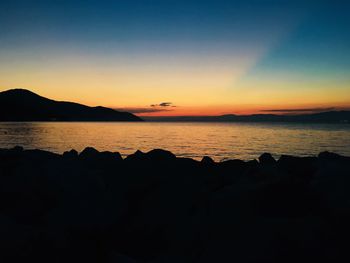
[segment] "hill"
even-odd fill
[[[142,119],[130,113],[117,111],[109,108],[99,106],[97,107],[91,107],[77,103],[69,102],[57,101],[46,98],[25,89],[12,89],[0,93],[0,121],[142,121]]]

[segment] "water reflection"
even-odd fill
[[[38,142],[35,140],[40,140],[40,135],[44,130],[36,123],[0,123],[0,145],[4,144],[4,146],[11,147],[18,145],[36,145]],[[38,133],[37,135],[34,133]]]
[[[211,156],[217,160],[237,158],[248,159],[255,158],[264,152],[272,152],[276,157],[282,154],[311,155],[327,150],[336,152],[341,154],[350,155],[350,125],[325,125],[315,124],[311,125],[295,124],[262,124],[210,123],[90,123],[38,122],[36,123],[0,123],[0,148],[6,148],[21,145],[27,148],[38,148],[61,153],[72,148],[80,151],[87,146],[92,146],[99,150],[120,151],[124,156],[131,153],[138,149],[146,151],[156,148],[168,149],[179,156],[199,158],[205,155]]]

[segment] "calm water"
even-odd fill
[[[80,151],[87,146],[91,146],[99,150],[118,151],[124,156],[134,152],[138,149],[146,151],[156,148],[167,149],[180,156],[200,159],[203,155],[208,155],[218,160],[237,158],[244,159],[254,159],[264,152],[270,152],[277,157],[282,154],[289,154],[302,156],[313,155],[326,150],[350,156],[350,125],[336,125],[314,124],[310,125],[296,124],[260,124],[246,123],[242,124],[232,123],[159,123],[155,122],[143,123],[90,123],[41,122],[37,123],[0,123],[0,148],[6,148],[20,145],[26,148],[37,148],[60,153],[72,149]]]

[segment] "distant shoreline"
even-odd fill
[[[309,114],[287,115],[265,114],[239,115],[231,114],[215,116],[154,116],[156,117],[148,116],[141,116],[145,121],[172,122],[217,122],[256,123],[272,123],[276,122],[281,123],[315,123],[350,124],[350,111],[327,111],[329,112],[324,112]]]
[[[248,120],[237,121],[223,120],[211,120],[191,119],[163,119],[163,117],[151,118],[146,117],[142,116],[143,120],[140,122],[149,123],[207,123],[250,123],[254,124],[255,123],[262,124],[266,123],[267,124],[319,124],[342,125],[350,125],[350,122],[344,121],[346,122],[337,122],[315,121],[306,122],[304,121],[292,121],[274,120],[276,121],[270,120],[266,121]],[[138,123],[134,121],[124,120],[120,121],[108,120],[0,120],[0,123],[26,123],[24,122],[33,123],[47,122],[54,123],[72,123],[76,122],[81,123]]]

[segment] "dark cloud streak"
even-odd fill
[[[124,111],[137,114],[148,113],[153,113],[160,112],[171,111],[174,109],[170,109],[178,106],[172,105],[172,102],[162,102],[158,104],[152,104],[148,107],[133,107],[119,108],[115,108],[115,110],[120,111]]]
[[[156,104],[152,104],[149,106],[154,107],[174,107],[172,104],[172,102],[161,102],[163,103]]]

